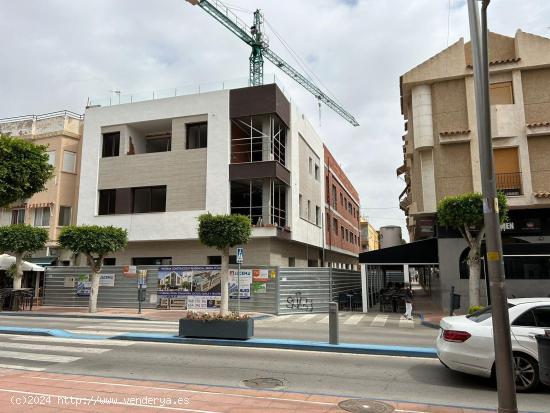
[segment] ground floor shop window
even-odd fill
[[[518,256],[510,257],[504,256],[505,274],[507,279],[550,279],[550,256]]]
[[[143,266],[150,265],[171,265],[172,263],[172,257],[136,257],[132,258],[132,264],[135,265],[139,265]]]

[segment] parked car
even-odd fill
[[[447,367],[453,370],[485,377],[494,377],[494,367],[495,357],[492,326],[492,310],[490,306],[469,315],[443,318],[440,323],[440,331],[436,344],[439,360]],[[539,384],[538,353],[535,335],[544,334],[544,329],[550,328],[550,298],[522,298],[508,300],[508,309],[511,326],[512,346],[516,377],[516,387],[518,392],[528,392],[537,388]]]

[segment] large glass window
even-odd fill
[[[59,213],[58,226],[67,226],[71,224],[72,207],[68,206],[60,206]]]
[[[165,152],[171,151],[171,136],[165,136],[161,137],[147,138],[146,141],[146,153],[150,153]]]
[[[258,180],[245,181],[231,181],[231,213],[244,215],[250,217],[253,225],[262,226],[268,224],[273,224],[279,227],[285,227],[287,224],[286,219],[287,201],[286,199],[288,187],[276,180],[271,180],[267,188],[266,181]],[[302,205],[301,197],[298,204]],[[265,191],[263,190],[269,188],[269,192]]]
[[[34,221],[34,226],[41,227],[49,227],[50,221],[50,207],[43,207],[41,208],[36,208],[35,210]]]
[[[135,188],[132,190],[133,194],[133,213],[165,212],[166,208],[166,186],[159,186],[157,187],[149,187]]]
[[[111,189],[107,190],[99,190],[99,202],[98,215],[110,215],[116,213],[116,189]]]
[[[136,257],[132,258],[132,265],[140,266],[153,265],[157,266],[160,265],[172,265],[172,258],[170,257]]]
[[[505,273],[507,279],[550,279],[550,256],[516,256],[510,257],[504,256]]]
[[[120,132],[115,132],[113,133],[107,133],[103,134],[103,140],[102,157],[114,157],[119,156],[120,142]]]
[[[207,148],[207,122],[202,122],[204,123],[187,124],[187,131],[186,148],[188,149]]]
[[[13,225],[20,224],[24,224],[25,222],[25,209],[15,209],[13,210],[12,211],[12,215],[11,224]]]

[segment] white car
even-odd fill
[[[487,377],[493,377],[495,357],[492,327],[492,307],[487,307],[470,315],[449,317],[443,318],[440,323],[440,331],[436,344],[439,360],[450,369],[470,374]],[[522,298],[508,300],[513,355],[515,367],[517,391],[525,392],[533,390],[539,385],[538,354],[536,335],[543,334],[545,329],[550,329],[550,298]]]

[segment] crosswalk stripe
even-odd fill
[[[388,317],[389,316],[384,314],[380,314],[375,317],[371,324],[371,326],[383,326],[386,324]]]
[[[365,317],[362,315],[353,315],[347,319],[344,323],[346,325],[356,325]]]
[[[292,322],[297,323],[303,323],[317,316],[317,314],[307,314],[302,316],[301,316],[293,320],[292,321]]]
[[[179,328],[175,327],[170,329],[168,328],[163,328],[153,327],[149,328],[141,327],[132,327],[117,325],[119,326],[101,325],[89,325],[85,326],[79,326],[78,329],[89,329],[96,330],[94,329],[107,330],[111,330],[120,331],[121,327],[129,331],[143,331],[150,332],[148,331],[163,332],[177,332]]]
[[[46,370],[44,369],[46,368],[30,367],[18,365],[4,364],[0,364],[0,368],[10,369],[23,370],[33,371],[38,372]]]
[[[330,323],[329,322],[329,316],[326,316],[321,319],[317,321],[317,323],[326,324]]]
[[[10,348],[28,350],[56,351],[78,353],[83,353],[96,354],[106,352],[111,350],[107,348],[79,347],[61,346],[42,344],[16,343],[17,342],[0,342],[0,348]]]
[[[160,325],[177,325],[180,323],[176,321],[158,321],[150,320],[152,321],[144,320],[132,320],[120,319],[118,320],[111,320],[110,322],[116,323],[133,324],[139,324]]]
[[[54,343],[88,344],[87,345],[102,346],[109,345],[107,346],[123,347],[133,345],[134,343],[130,341],[100,340],[102,339],[80,339],[62,338],[47,336],[35,336],[13,335],[3,334],[2,337],[6,336],[10,338],[10,340],[40,342],[44,341]]]
[[[44,354],[30,353],[10,351],[6,351],[0,350],[0,358],[11,358],[27,360],[38,361],[50,362],[63,363],[67,363],[75,361],[81,359],[81,357],[67,356]]]
[[[402,328],[414,328],[414,321],[412,320],[407,320],[406,318],[402,318],[399,322],[399,327]]]
[[[288,319],[293,316],[291,315],[281,315],[283,316],[278,316],[274,317],[264,320],[259,320],[262,321],[273,323],[277,323]]]

